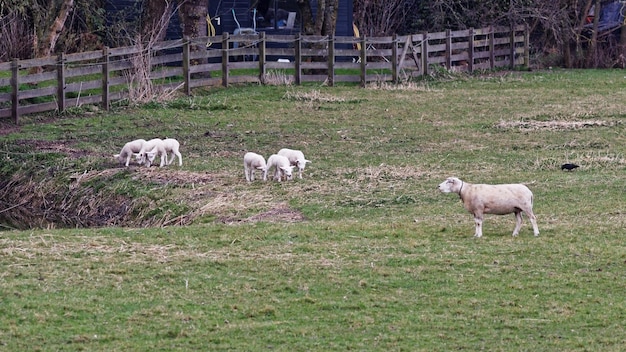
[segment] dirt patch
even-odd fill
[[[164,185],[168,184],[179,185],[201,185],[209,183],[213,181],[213,177],[206,173],[195,172],[180,170],[176,170],[169,168],[161,168],[153,167],[149,168],[145,167],[134,168],[135,174],[132,179],[151,182]]]
[[[12,123],[2,122],[0,122],[0,136],[3,135],[7,135],[11,133],[15,133],[20,131],[20,130],[19,126]]]
[[[71,147],[71,143],[63,141],[30,140],[19,140],[14,143],[20,146],[25,146],[29,147],[45,152],[53,152],[62,154],[76,158],[86,156],[92,154],[88,151],[79,149]]]
[[[248,219],[242,220],[245,222],[258,222],[262,221],[269,222],[300,222],[306,220],[301,212],[294,210],[284,205],[281,206],[277,207],[247,218]]]
[[[525,120],[521,121],[501,121],[495,125],[496,128],[505,129],[511,129],[516,128],[522,130],[569,130],[596,127],[611,127],[616,125],[616,122],[600,120],[563,121],[563,120],[544,121],[530,120]]]
[[[248,217],[246,218],[238,218],[231,216],[223,216],[218,218],[217,222],[228,224],[257,223],[255,222],[290,223],[301,222],[307,220],[301,212],[300,212],[290,208],[285,204],[277,204],[276,206],[270,209]]]

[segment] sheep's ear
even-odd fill
[[[311,161],[310,160],[306,160],[305,158],[305,165],[307,163],[311,163]]]

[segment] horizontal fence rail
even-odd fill
[[[144,49],[141,45],[100,50],[39,59],[22,60],[0,63],[0,83],[0,118],[11,118],[17,125],[21,115],[50,111],[60,112],[87,104],[99,104],[107,111],[113,102],[132,98],[146,81],[155,92],[179,90],[190,96],[193,88],[229,85],[239,83],[254,83],[265,84],[277,79],[287,83],[324,82],[331,86],[336,82],[358,82],[362,86],[373,81],[385,81],[398,82],[403,79],[427,75],[436,67],[462,72],[529,65],[528,30],[524,25],[509,27],[498,27],[383,37],[351,37],[284,35],[266,36],[264,32],[252,35],[228,35],[161,42],[152,47]]]

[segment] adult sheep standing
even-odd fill
[[[532,209],[533,203],[533,193],[525,185],[519,184],[501,184],[497,185],[479,184],[473,184],[465,182],[455,177],[449,177],[437,187],[441,192],[448,193],[457,193],[463,202],[465,209],[473,214],[475,222],[475,237],[482,237],[482,230],[483,214],[489,214],[504,215],[514,213],[517,221],[512,235],[517,236],[520,230],[522,222],[522,211],[528,216],[533,227],[534,235],[538,236],[539,232],[535,216]]]

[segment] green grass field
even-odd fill
[[[545,71],[541,72],[505,72],[427,80],[399,86],[376,85],[363,89],[351,85],[249,86],[201,91],[198,95],[109,113],[77,110],[78,116],[24,118],[22,126],[0,137],[1,215],[0,250],[0,351],[138,351],[183,350],[218,351],[321,351],[344,350],[377,351],[623,351],[626,345],[626,178],[626,75],[623,70]],[[457,196],[438,192],[437,185],[450,175],[475,183],[526,183],[534,193],[540,236],[535,238],[526,217],[519,237],[511,237],[515,222],[513,215],[486,215],[482,239],[473,238],[474,223]],[[246,150],[269,156],[283,147],[302,149],[309,160],[303,180],[246,184],[241,160]],[[183,167],[122,169],[111,156],[132,138],[175,137],[181,142]],[[582,166],[573,172],[560,171],[561,163],[572,162]],[[10,186],[29,185],[29,191],[15,195]],[[83,228],[92,223],[106,226]]]

